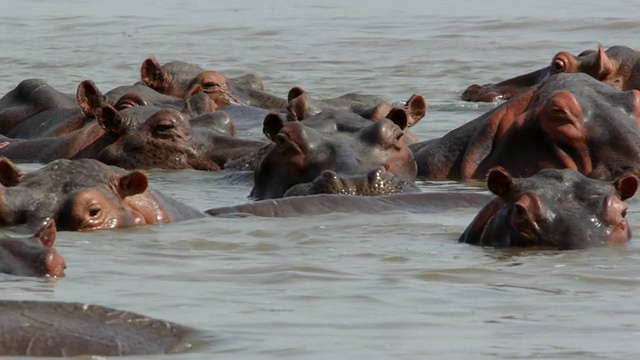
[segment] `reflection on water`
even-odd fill
[[[131,230],[59,234],[57,246],[68,262],[67,277],[59,280],[27,279],[3,276],[0,285],[1,298],[92,302],[173,320],[202,330],[201,339],[190,353],[169,356],[176,359],[245,358],[303,358],[572,359],[637,358],[640,317],[636,304],[640,282],[637,269],[640,253],[637,241],[622,247],[561,252],[544,250],[494,250],[457,244],[457,238],[478,209],[453,209],[439,214],[386,213],[371,215],[332,214],[295,219],[211,218]],[[103,90],[137,81],[141,61],[152,54],[162,62],[179,59],[235,75],[252,72],[262,76],[268,90],[283,97],[292,86],[300,85],[316,97],[336,96],[351,91],[367,92],[400,102],[416,91],[428,97],[429,114],[414,129],[420,139],[438,136],[492,108],[493,104],[470,104],[457,100],[461,91],[471,83],[488,83],[545,66],[560,49],[576,53],[585,49],[620,44],[634,47],[639,26],[633,1],[544,1],[528,4],[506,1],[452,3],[443,1],[332,1],[310,4],[292,1],[188,2],[58,2],[9,0],[0,15],[3,74],[0,93],[4,94],[25,78],[38,77],[71,94],[80,80],[91,79]],[[221,173],[152,171],[152,183],[161,190],[201,209],[244,203],[251,185],[220,182]],[[481,185],[450,182],[420,182],[424,191],[482,191]],[[640,221],[634,200],[629,219],[637,230]]]

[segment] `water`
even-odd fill
[[[58,281],[0,276],[0,298],[93,302],[146,314],[201,329],[200,338],[189,353],[165,356],[169,359],[260,359],[279,358],[302,359],[633,359],[640,355],[640,314],[638,310],[640,245],[635,241],[623,247],[562,252],[494,250],[458,244],[456,240],[477,209],[453,209],[449,212],[422,215],[399,212],[357,216],[337,214],[291,219],[213,218],[128,230],[59,234],[57,245],[68,264],[67,277]],[[577,53],[599,44],[637,46],[637,7],[634,1],[486,1],[464,2],[442,1],[257,1],[209,2],[93,1],[3,1],[0,16],[1,95],[24,79],[38,77],[71,94],[81,80],[92,79],[103,91],[137,81],[141,61],[152,54],[161,62],[184,60],[234,76],[252,71],[263,77],[268,90],[284,97],[291,86],[300,85],[319,99],[359,90],[401,102],[417,91],[427,97],[431,110],[414,130],[421,140],[438,136],[490,109],[492,105],[459,102],[459,94],[468,84],[493,82],[545,66],[557,51]],[[251,188],[218,184],[220,173],[151,171],[152,185],[200,209],[243,203]],[[424,191],[477,190],[459,184],[424,182]],[[634,200],[629,216],[636,233],[640,233],[638,202]]]

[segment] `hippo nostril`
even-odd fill
[[[55,277],[64,277],[65,275],[64,271],[66,268],[66,263],[63,257],[54,249],[48,249],[44,258],[44,275]]]

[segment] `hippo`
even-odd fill
[[[140,69],[142,83],[161,93],[179,97],[183,97],[199,89],[209,95],[219,108],[231,104],[240,104],[256,106],[260,104],[265,105],[274,100],[279,103],[274,106],[279,108],[285,106],[277,97],[272,97],[264,91],[264,86],[260,78],[252,74],[230,79],[216,71],[205,70],[199,66],[180,61],[174,61],[161,65],[155,58],[151,57],[144,60]],[[254,102],[246,100],[252,98]]]
[[[622,92],[583,73],[567,73],[550,76],[539,85],[513,98],[496,108],[438,138],[410,145],[418,165],[418,176],[433,180],[456,180],[485,179],[490,168],[502,165],[512,176],[521,177],[531,176],[543,168],[568,168],[575,169],[592,178],[610,180],[624,173],[636,171],[640,168],[640,92],[636,90]]]
[[[37,276],[64,277],[66,265],[64,258],[52,247],[56,238],[56,228],[55,221],[49,218],[44,220],[39,226],[32,236],[22,237],[11,237],[5,234],[0,235],[0,273],[23,276]]]
[[[293,87],[289,92],[287,109],[290,115],[295,120],[301,121],[327,110],[340,110],[352,112],[361,116],[361,117],[375,121],[386,118],[390,111],[394,110],[394,106],[383,99],[373,95],[350,93],[334,98],[318,100],[311,98],[309,94],[300,87]],[[408,127],[414,126],[418,121],[424,117],[427,111],[427,104],[426,100],[422,95],[415,93],[403,105],[404,109],[408,116]]]
[[[490,194],[465,191],[467,192],[425,193],[408,193],[374,196],[357,196],[338,194],[319,194],[303,196],[295,196],[273,199],[262,200],[234,206],[214,208],[205,211],[208,215],[218,216],[253,215],[263,217],[293,217],[317,215],[339,212],[355,214],[376,214],[386,211],[403,211],[422,214],[432,214],[454,209],[470,208],[479,209],[494,197]]]
[[[401,180],[414,181],[416,176],[416,165],[413,155],[403,140],[403,131],[406,127],[406,113],[404,119],[404,126],[400,127],[390,119],[385,119],[372,123],[355,131],[340,131],[333,133],[322,132],[297,121],[285,122],[276,114],[272,114],[264,119],[263,132],[275,144],[262,159],[255,172],[254,183],[250,196],[259,199],[277,198],[283,196],[293,185],[311,182],[325,170],[330,170],[342,174],[361,174],[381,166]]]
[[[295,196],[302,196],[318,194],[336,194],[366,196],[371,196],[421,192],[420,188],[412,181],[402,180],[390,173],[383,167],[379,167],[363,175],[342,176],[335,172],[330,170],[325,170],[313,181],[309,183],[299,184],[292,186],[284,195],[284,197]]]
[[[41,79],[29,79],[23,81],[15,88],[0,99],[0,134],[13,138],[28,138],[62,136],[82,127],[97,116],[104,102],[104,96],[92,81],[87,80],[83,81],[78,85],[75,97],[58,91]]]
[[[216,111],[217,106],[212,99],[198,88],[183,97],[178,97],[162,94],[143,84],[121,86],[111,90],[104,94],[105,101],[110,104],[118,111],[135,106],[153,106],[163,108],[172,108],[182,112],[193,117],[207,113]]]
[[[266,144],[262,141],[244,139],[233,137],[235,129],[231,120],[223,113],[204,114],[190,121],[176,109],[155,109],[148,107],[150,111],[146,120],[139,122],[129,122],[121,117],[117,117],[107,127],[118,139],[105,147],[94,157],[104,163],[130,169],[139,168],[189,169],[214,171],[224,169],[228,163],[249,154],[255,154]]]
[[[576,56],[564,51],[557,53],[553,58],[550,65],[541,69],[494,84],[487,84],[482,86],[475,84],[468,87],[462,94],[462,100],[477,102],[490,102],[508,99],[527,90],[531,87],[539,84],[548,77],[560,73],[570,73],[583,72],[603,82],[611,85],[620,90],[640,89],[640,53],[625,46],[613,46],[605,51],[600,46],[597,51],[591,50],[586,50]]]
[[[66,302],[32,301],[0,300],[0,356],[28,356],[51,357],[151,355],[181,352],[189,348],[188,338],[196,331],[182,325],[104,306]]]
[[[90,159],[70,160],[58,159],[35,171],[24,174],[12,161],[0,157],[0,225],[37,224],[48,218],[54,219],[59,230],[84,231],[125,227],[172,222],[201,217],[202,213],[163,194],[148,187],[148,177],[140,171],[128,171]]]
[[[504,168],[498,167],[489,171],[487,182],[488,188],[497,196],[484,206],[459,238],[460,242],[477,245],[499,247],[515,246],[520,247],[534,246],[551,247],[559,249],[578,249],[596,246],[622,244],[631,238],[631,229],[625,218],[628,206],[623,202],[634,195],[638,187],[638,177],[627,173],[610,182],[591,179],[572,169],[544,169],[531,177],[523,178],[514,178]]]

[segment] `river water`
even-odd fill
[[[164,356],[168,359],[587,359],[637,359],[640,355],[640,246],[637,240],[621,247],[559,252],[494,250],[458,244],[456,240],[478,209],[454,209],[436,214],[384,213],[372,215],[333,214],[293,219],[235,218],[208,218],[167,225],[90,233],[58,233],[57,248],[68,261],[67,278],[55,280],[0,276],[0,298],[75,301],[105,305],[178,322],[200,330],[190,352]],[[434,138],[490,109],[493,105],[464,103],[457,98],[468,84],[493,82],[543,67],[562,49],[576,54],[586,49],[620,44],[636,48],[640,25],[636,1],[440,1],[399,0],[305,1],[88,1],[4,0],[0,14],[0,94],[4,94],[25,78],[43,78],[57,88],[72,94],[80,81],[91,78],[103,91],[137,81],[141,61],[152,54],[161,62],[184,60],[234,76],[252,71],[263,78],[268,91],[284,97],[291,86],[301,86],[317,98],[337,96],[352,91],[375,94],[396,101],[406,100],[415,91],[427,96],[430,108],[427,115],[414,129],[420,139]],[[150,171],[153,186],[200,209],[244,203],[251,187],[218,182],[221,173]],[[484,191],[459,184],[420,182],[425,191]],[[635,232],[640,234],[639,201],[632,201],[629,217]],[[262,134],[244,134],[260,139]]]

